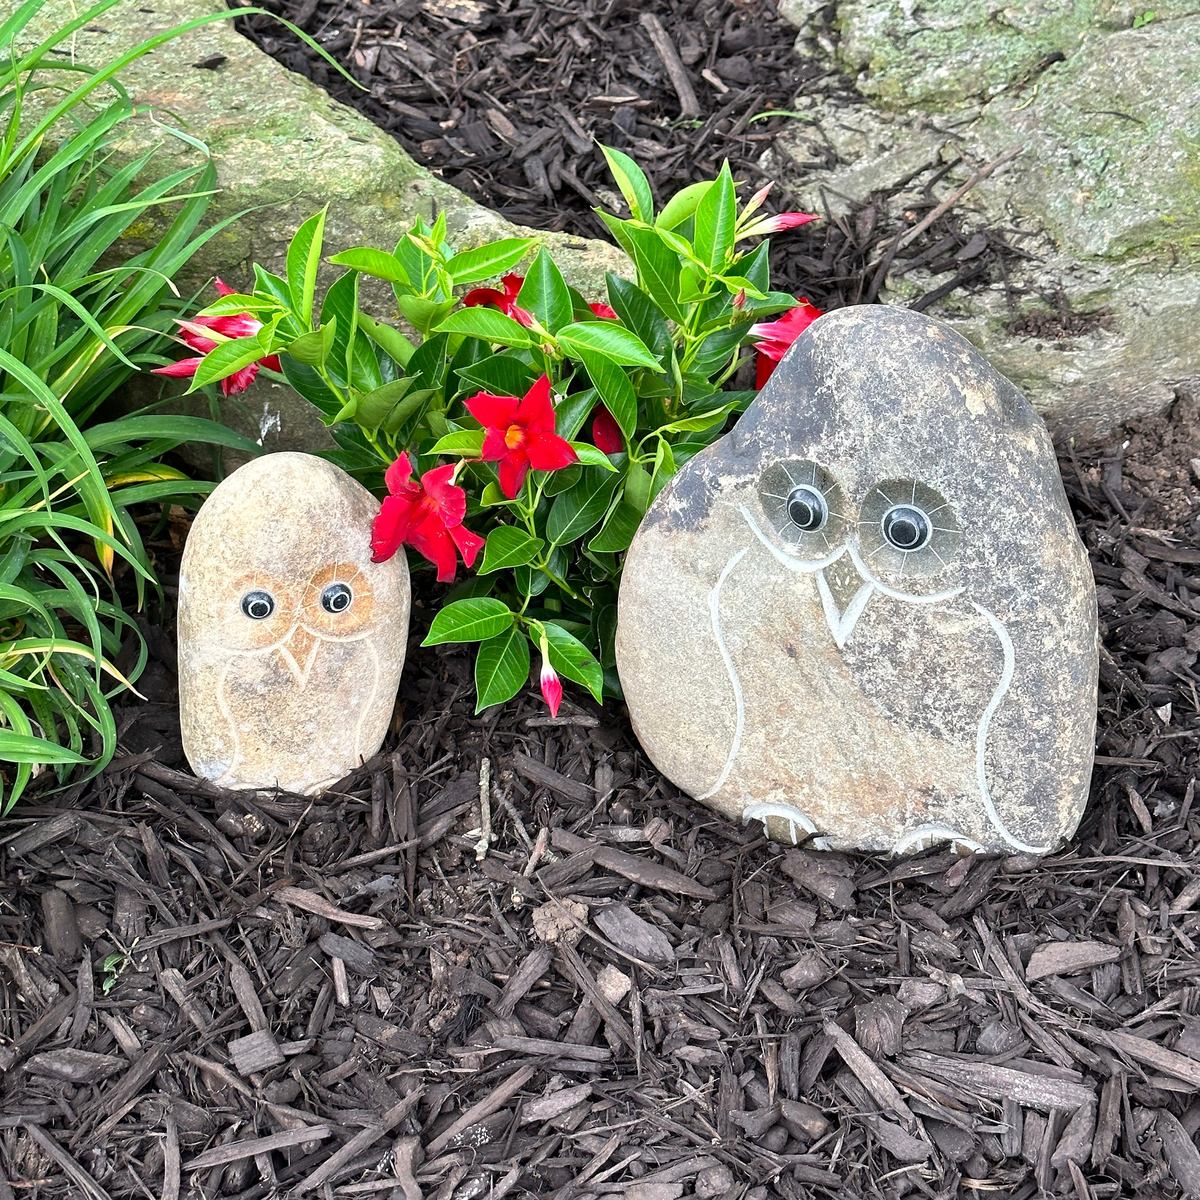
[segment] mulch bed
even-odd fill
[[[237,27],[288,68],[308,76],[396,137],[413,158],[457,188],[519,224],[612,240],[594,207],[628,215],[594,140],[622,149],[642,165],[660,202],[691,182],[711,179],[727,158],[746,196],[775,177],[764,164],[798,92],[826,95],[846,104],[862,103],[851,83],[824,59],[799,55],[794,48],[798,31],[763,0],[260,0],[304,30],[363,85],[356,89],[308,46],[268,16],[243,17]],[[823,310],[876,299],[889,272],[914,288],[909,304],[919,311],[965,290],[1001,284],[1015,319],[1022,293],[1009,272],[1027,254],[1016,232],[982,226],[951,206],[924,225],[950,191],[946,176],[955,164],[933,159],[887,195],[875,196],[839,215],[824,209],[825,220],[773,239],[771,261],[774,287],[807,298]],[[1017,331],[1042,338],[1077,332],[1071,314],[1045,314],[1037,328]],[[765,210],[795,211],[797,198],[777,184]],[[832,147],[816,159],[792,165],[797,172],[836,166]],[[822,40],[830,45],[837,27],[816,22]]]
[[[378,1197],[407,1200],[552,1194],[559,1200],[622,1195],[638,1200],[980,1195],[1177,1196],[1200,1188],[1200,1000],[1197,760],[1200,551],[1190,460],[1200,452],[1197,407],[1185,398],[1169,416],[1140,422],[1102,451],[1064,458],[1063,473],[1098,577],[1103,634],[1099,751],[1092,799],[1076,839],[1052,858],[959,856],[939,850],[905,862],[780,848],[686,800],[645,761],[618,706],[601,711],[573,694],[552,720],[532,689],[507,706],[474,717],[468,655],[418,647],[433,599],[422,585],[395,729],[381,755],[321,798],[225,793],[185,772],[180,753],[171,636],[148,625],[154,661],[140,684],[150,701],[120,707],[124,752],[99,779],[22,804],[0,830],[0,1197]],[[166,568],[177,554],[183,528],[173,524],[151,547]]]

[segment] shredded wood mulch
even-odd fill
[[[465,193],[520,224],[612,240],[595,207],[628,215],[595,141],[623,149],[642,165],[660,202],[687,184],[712,178],[727,158],[746,195],[775,178],[771,150],[799,93],[825,95],[845,104],[862,103],[849,80],[823,59],[796,53],[796,29],[781,18],[769,0],[260,0],[307,32],[363,86],[355,89],[302,41],[268,16],[239,19],[238,28],[285,66],[312,79],[394,136],[413,158]],[[824,220],[773,238],[771,260],[774,287],[805,297],[824,310],[876,300],[889,273],[914,291],[907,303],[920,312],[960,291],[1002,286],[1015,322],[1024,289],[1009,277],[1014,267],[1032,255],[1027,236],[967,219],[948,198],[958,189],[946,180],[955,165],[934,157],[894,188],[840,214],[825,206]],[[1080,317],[1049,312],[1013,331],[1035,337],[1077,336]],[[812,161],[791,163],[795,171],[831,169],[838,163],[832,147],[825,145]],[[765,211],[792,211],[800,205],[786,187],[776,185]],[[822,40],[837,38],[836,26],[822,26]]]
[[[321,798],[226,793],[187,774],[180,752],[171,636],[147,625],[154,661],[140,684],[149,699],[119,709],[124,752],[99,779],[22,804],[0,829],[0,1198],[332,1197],[457,1200],[527,1194],[648,1200],[837,1196],[1176,1197],[1200,1190],[1200,957],[1200,811],[1194,801],[1200,714],[1200,541],[1191,460],[1200,453],[1197,405],[1183,398],[1170,416],[1141,422],[1099,453],[1067,455],[1063,471],[1098,577],[1104,638],[1099,749],[1092,800],[1076,839],[1051,859],[963,857],[939,850],[905,862],[778,847],[686,800],[645,761],[618,706],[601,712],[575,694],[552,720],[532,689],[511,704],[474,717],[468,655],[418,647],[433,599],[423,587],[394,731],[382,754]],[[182,528],[150,544],[165,565],[177,554]]]

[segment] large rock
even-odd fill
[[[816,846],[907,852],[943,839],[986,850],[1045,853],[1074,831],[1086,801],[1092,763],[1098,665],[1096,600],[1088,559],[1076,533],[1046,429],[1026,400],[964,340],[940,322],[901,309],[872,306],[844,309],[821,318],[796,344],[732,432],[684,466],[651,507],[628,554],[619,601],[617,664],[635,730],[654,763],[683,789],[732,819],[759,820],[778,841],[816,834]]]
[[[809,119],[784,136],[768,164],[788,177],[807,203],[861,201],[918,173],[917,193],[931,171],[959,159],[942,185],[945,194],[975,167],[1018,147],[1022,152],[958,204],[970,222],[1001,228],[1030,258],[1014,267],[1008,280],[980,292],[957,292],[931,311],[949,320],[1025,391],[1058,434],[1087,437],[1170,402],[1176,389],[1200,385],[1200,340],[1194,333],[1200,285],[1200,4],[1179,0],[1154,5],[1154,18],[1134,22],[1142,8],[1112,0],[1050,0],[1003,8],[976,0],[933,0],[918,7],[895,0],[845,0],[837,6],[837,47],[821,33],[817,9],[794,0],[784,10],[802,25],[808,51],[823,41],[852,72],[867,104],[849,106],[801,97],[797,103]],[[944,281],[918,275],[889,277],[883,298],[899,303]],[[829,145],[844,165],[827,171],[805,168]],[[1038,310],[1074,312],[1066,323],[1026,319]]]
[[[196,287],[218,273],[236,286],[252,285],[251,262],[281,273],[288,241],[302,222],[328,203],[327,253],[364,243],[390,250],[418,215],[429,221],[445,211],[452,243],[461,250],[501,237],[534,236],[551,247],[567,278],[592,299],[603,295],[605,269],[627,272],[625,258],[612,246],[586,239],[519,229],[419,167],[390,136],[310,82],[284,68],[236,32],[230,19],[209,24],[168,42],[126,68],[119,77],[135,102],[150,110],[120,128],[119,161],[155,148],[154,172],[165,174],[201,160],[193,145],[169,132],[179,128],[210,147],[220,189],[209,210],[211,222],[243,214],[203,248],[181,282]],[[94,65],[107,63],[136,44],[183,21],[226,9],[221,0],[128,0],[76,34],[73,51],[78,61]],[[223,405],[225,419],[270,449],[309,448],[330,443],[314,411],[290,390],[263,380],[240,402]],[[50,0],[28,33],[31,41],[71,18],[75,9],[67,0]],[[156,236],[158,225],[147,220],[125,235],[132,254]],[[373,293],[367,301],[379,318],[393,317],[383,293]],[[327,267],[324,283],[341,271]]]
[[[180,710],[185,755],[197,775],[233,789],[278,787],[306,795],[336,781],[378,751],[390,722],[406,650],[410,598],[408,568],[402,553],[381,564],[371,562],[370,528],[379,505],[368,492],[341,469],[313,455],[275,452],[238,468],[211,493],[191,527],[181,564],[178,609]]]

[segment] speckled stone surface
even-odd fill
[[[1097,614],[1093,580],[1068,507],[1049,436],[1028,402],[967,343],[941,322],[904,310],[864,305],[827,314],[801,337],[733,431],[685,465],[654,502],[630,550],[620,592],[616,661],[635,730],[654,763],[682,789],[734,820],[760,820],[772,838],[787,842],[814,835],[817,848],[857,848],[905,853],[945,839],[967,848],[1044,853],[1072,834],[1084,809],[1092,767],[1098,672]]]
[[[311,795],[337,780],[378,750],[391,718],[405,655],[410,603],[408,569],[403,553],[380,565],[370,562],[370,527],[379,505],[366,489],[335,465],[306,454],[284,452],[260,457],[236,470],[209,496],[192,525],[183,556],[179,585],[179,686],[184,751],[195,773],[230,789],[275,788]]]

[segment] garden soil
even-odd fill
[[[643,757],[619,704],[600,709],[573,689],[552,719],[532,686],[511,703],[475,716],[470,654],[419,645],[441,593],[418,570],[410,654],[393,728],[380,755],[322,797],[227,793],[187,773],[179,741],[171,599],[188,518],[147,516],[143,532],[166,586],[144,623],[151,663],[117,714],[122,753],[101,776],[56,792],[47,779],[0,828],[0,1200],[311,1196],[473,1200],[528,1194],[644,1200],[1057,1194],[1087,1200],[1200,1194],[1200,911],[1200,809],[1195,794],[1200,726],[1199,412],[1184,395],[1169,413],[1121,431],[1100,447],[1063,447],[1063,477],[1097,577],[1103,639],[1098,754],[1091,800],[1077,837],[1051,858],[959,856],[940,848],[903,862],[775,846],[682,797]],[[771,123],[741,123],[747,104],[786,105],[789,31],[766,10],[722,5],[476,4],[305,3],[281,8],[318,35],[337,28],[338,52],[371,77],[370,114],[427,156],[452,181],[523,221],[592,233],[586,191],[605,186],[593,154],[571,146],[571,121],[650,159],[634,137],[666,149],[651,168],[659,191],[710,173],[721,154],[752,166]],[[786,283],[830,306],[870,298],[872,255],[894,235],[868,209],[781,242]],[[682,57],[711,71],[730,91],[697,89],[698,125],[655,121],[681,104],[642,22],[653,14]],[[486,103],[528,139],[543,129],[540,180]],[[618,106],[577,107],[576,80],[590,96],[638,95]],[[954,258],[952,211],[927,249]],[[1003,233],[988,234],[987,271],[1004,268]],[[465,97],[493,142],[467,139]]]

